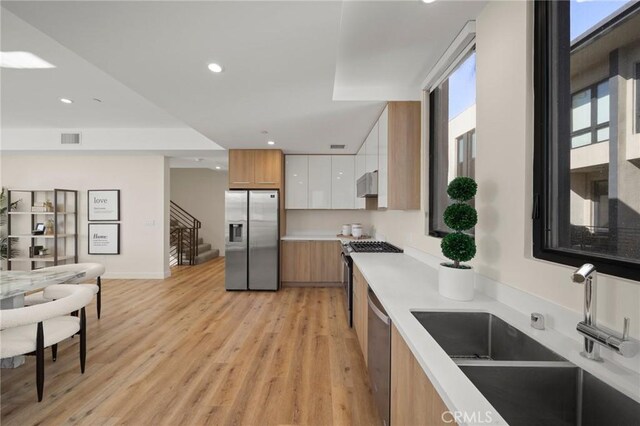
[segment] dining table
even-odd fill
[[[61,284],[86,276],[83,268],[79,266],[77,270],[55,271],[48,270],[45,268],[29,271],[16,271],[12,270],[4,271],[0,271],[0,310],[19,308],[24,306],[24,297],[26,293],[38,291],[52,285]],[[0,368],[14,368],[24,364],[24,355],[15,357],[2,359],[0,362]]]

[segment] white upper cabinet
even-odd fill
[[[355,209],[366,209],[366,200],[363,198],[357,198],[357,181],[366,171],[366,164],[365,147],[364,143],[356,155],[355,162],[355,168],[354,187]]]
[[[305,155],[287,155],[285,161],[285,208],[290,209],[305,209],[309,208],[308,199],[309,190],[308,186],[309,166],[309,156]]]
[[[332,181],[331,194],[331,209],[355,209],[355,185],[352,184],[355,180],[355,156],[351,155],[337,155],[331,157],[331,177]]]
[[[373,172],[378,170],[378,162],[379,140],[379,134],[378,123],[377,121],[369,134],[365,142],[366,168],[366,173]]]
[[[378,175],[378,208],[388,208],[388,107],[385,108],[378,122]]]
[[[309,200],[308,207],[311,209],[331,209],[331,195],[332,181],[331,177],[332,169],[332,160],[330,155],[308,155],[309,174],[308,183]]]

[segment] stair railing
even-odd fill
[[[186,262],[190,265],[194,265],[199,249],[199,230],[201,227],[201,222],[173,201],[170,201],[170,262],[171,266],[182,265]]]

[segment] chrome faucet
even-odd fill
[[[580,324],[596,327],[596,299],[597,289],[596,270],[594,265],[588,263],[583,265],[572,274],[572,282],[579,284],[584,284],[584,321],[578,324],[578,332],[580,332]],[[601,361],[599,354],[599,347],[595,345],[595,342],[585,336],[584,341],[584,348],[582,355],[589,359]]]
[[[638,345],[629,340],[629,318],[625,318],[622,337],[619,337],[607,331],[597,327],[596,318],[596,297],[597,291],[596,270],[594,265],[588,263],[583,265],[572,274],[572,282],[579,284],[584,284],[584,320],[578,323],[577,328],[578,333],[584,336],[584,351],[580,354],[587,358],[596,361],[603,361],[599,355],[599,347],[600,345],[612,350],[621,355],[627,357],[632,357],[638,352]]]

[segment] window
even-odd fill
[[[609,81],[607,79],[586,89],[584,89],[572,95],[571,132],[571,148],[577,148],[599,142],[609,141],[609,120],[610,112]]]
[[[450,74],[430,92],[429,99],[430,104],[429,113],[430,130],[429,167],[430,176],[429,183],[429,234],[438,237],[446,235],[449,231],[442,218],[444,211],[450,202],[446,190],[449,182],[459,176],[474,177],[476,150],[476,70],[475,53],[473,49],[468,55],[464,56]]]
[[[638,90],[636,82],[640,57],[640,2],[613,1],[609,2],[535,2],[535,119],[533,251],[535,257],[575,266],[588,262],[593,263],[601,272],[640,280],[640,158],[632,158],[634,149],[626,149],[640,142],[633,129],[638,127]],[[629,99],[633,93],[636,101]]]
[[[608,205],[608,180],[601,180],[593,182],[593,195],[592,200],[593,204],[592,225],[594,229],[603,228],[605,231],[608,227],[609,212]]]
[[[464,176],[473,177],[474,175],[475,159],[475,152],[476,134],[475,129],[473,129],[456,138],[457,162],[456,176]]]

